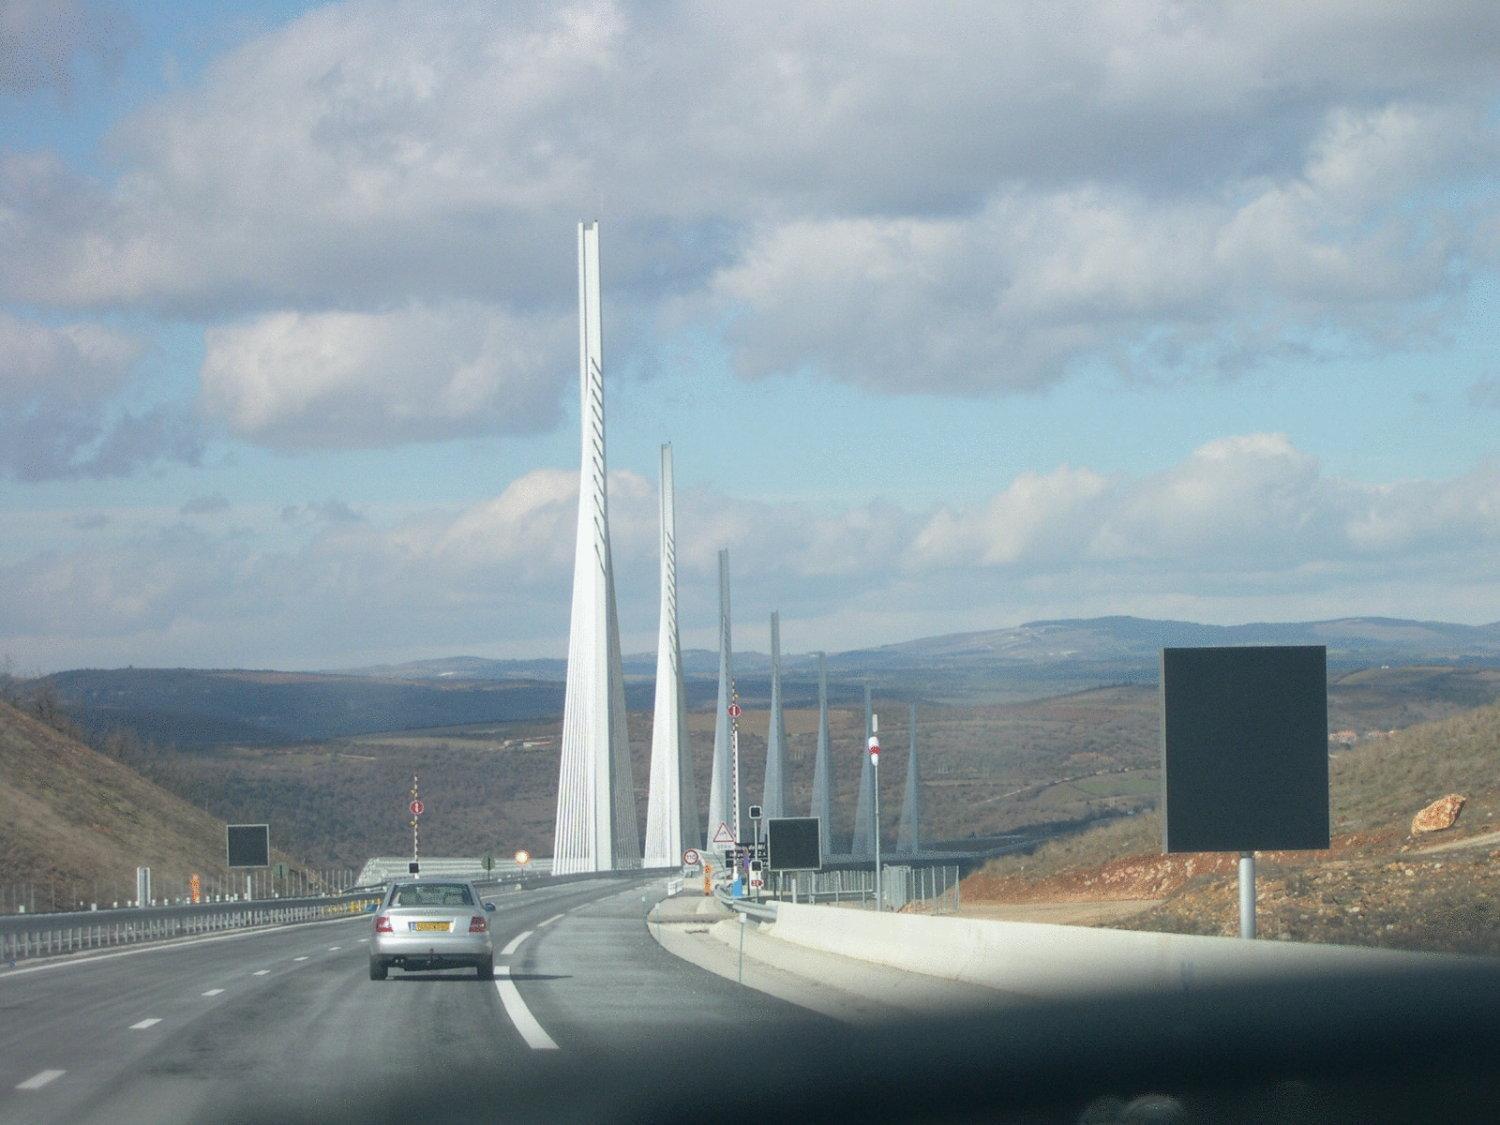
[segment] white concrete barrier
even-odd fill
[[[967,982],[1018,995],[1041,998],[1159,989],[1181,990],[1197,985],[1313,973],[1408,971],[1482,961],[1477,958],[1354,947],[1128,931],[1085,927],[859,911],[827,906],[780,903],[768,934],[802,946],[941,978]]]

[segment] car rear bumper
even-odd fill
[[[488,933],[466,934],[440,935],[380,935],[372,940],[370,949],[372,958],[397,967],[416,967],[433,968],[447,966],[469,966],[481,964],[493,957],[493,946]]]

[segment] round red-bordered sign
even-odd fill
[[[415,799],[409,803],[409,811],[414,816],[421,816],[425,810],[425,805],[421,800]]]
[[[738,703],[732,703],[728,706],[727,711],[729,717],[734,718],[740,717],[742,713],[742,709]]]

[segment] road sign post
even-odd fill
[[[1233,646],[1162,649],[1161,686],[1164,853],[1219,852],[1238,853],[1240,937],[1255,938],[1255,851],[1326,850],[1330,837],[1329,786],[1327,743],[1327,658],[1324,646]]]
[[[410,816],[410,825],[412,833],[412,857],[410,869],[413,874],[418,873],[419,857],[419,819],[426,807],[420,799],[418,776],[414,774],[411,787],[409,792],[410,798],[408,809]]]
[[[875,878],[875,908],[878,913],[883,908],[881,854],[879,761],[880,751],[878,740],[878,715],[872,715],[871,734],[869,741],[869,754],[873,769],[873,826]]]
[[[748,811],[752,823],[751,858],[747,865],[747,885],[752,893],[752,897],[758,900],[763,886],[763,880],[757,880],[750,872],[759,870],[758,858],[760,850],[760,824],[762,816],[762,809],[760,805],[750,805]]]
[[[1253,852],[1245,852],[1240,855],[1238,867],[1239,891],[1240,936],[1243,940],[1256,938],[1255,869],[1255,858]]]
[[[731,681],[731,702],[726,710],[731,720],[731,770],[733,807],[732,822],[734,841],[741,839],[739,747],[738,742],[738,720],[743,711],[738,702],[737,690]]]

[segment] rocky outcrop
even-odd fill
[[[1454,826],[1466,801],[1464,795],[1450,794],[1431,803],[1416,814],[1411,823],[1411,834],[1416,835],[1449,829]]]

